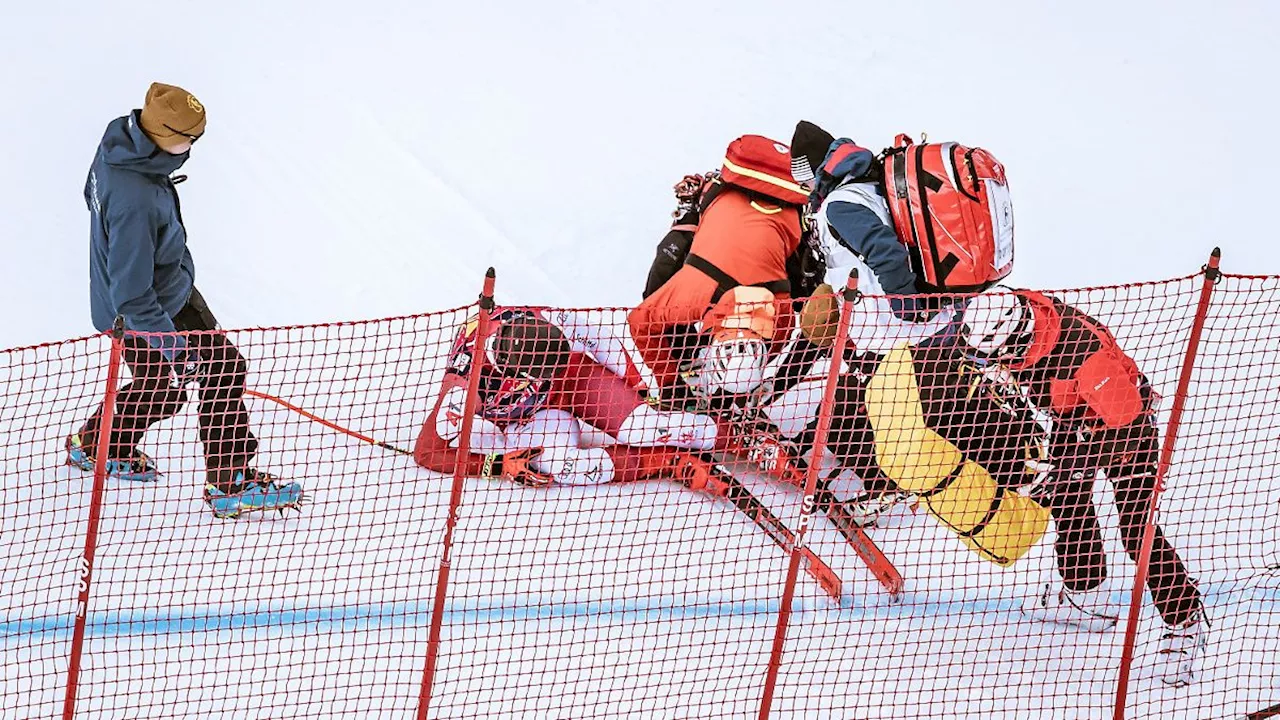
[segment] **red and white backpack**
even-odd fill
[[[899,238],[909,249],[919,278],[936,292],[977,292],[990,286],[1011,273],[1014,257],[1014,228],[1013,209],[1004,167],[992,154],[981,148],[970,148],[954,142],[916,144],[909,136],[900,133],[884,158],[884,178],[887,200]]]

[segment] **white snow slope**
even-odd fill
[[[209,109],[210,127],[187,166],[182,199],[200,284],[227,327],[387,316],[451,306],[474,296],[484,267],[497,265],[500,291],[511,300],[595,305],[633,303],[671,204],[669,188],[683,173],[716,167],[727,141],[749,131],[787,140],[797,119],[807,118],[877,149],[903,131],[984,144],[1007,165],[1017,206],[1019,252],[1015,281],[1031,287],[1070,287],[1182,275],[1200,266],[1212,245],[1224,246],[1227,267],[1243,272],[1280,269],[1280,251],[1257,219],[1269,201],[1267,152],[1250,150],[1274,125],[1280,55],[1269,36],[1280,12],[1272,3],[1076,3],[1053,10],[1035,3],[645,2],[641,3],[219,2],[216,6],[176,1],[146,12],[99,4],[54,1],[12,5],[0,27],[0,89],[9,100],[0,118],[0,235],[6,249],[0,345],[12,347],[89,331],[82,181],[106,122],[140,105],[147,85],[156,79],[190,87]]]
[[[226,328],[414,315],[471,302],[487,266],[497,266],[499,301],[592,306],[635,303],[680,175],[715,167],[728,140],[751,131],[786,141],[800,117],[878,148],[900,130],[987,146],[1008,166],[1019,224],[1016,285],[1064,288],[1191,274],[1218,244],[1229,272],[1280,272],[1280,250],[1261,219],[1270,204],[1267,137],[1276,120],[1279,10],[1273,3],[731,3],[172,2],[142,6],[58,1],[7,6],[0,27],[0,137],[0,240],[5,246],[0,348],[89,334],[84,176],[103,126],[139,104],[152,79],[184,85],[209,108],[209,128],[184,169],[183,206],[200,287]],[[100,536],[78,717],[412,717],[417,701],[449,486],[402,458],[360,444],[253,400],[266,468],[304,481],[315,502],[303,517],[283,521],[215,522],[199,501],[196,423],[192,409],[149,434],[144,446],[168,471],[155,487],[109,487]],[[659,484],[545,492],[469,481],[458,536],[431,717],[755,717],[787,558],[724,505]],[[847,581],[844,606],[834,609],[801,574],[774,717],[1109,718],[1122,633],[1092,635],[1025,622],[1016,607],[1053,562],[1048,540],[1008,571],[981,562],[924,514],[875,532],[910,583],[906,602],[890,607],[839,537],[819,520],[813,542]],[[1218,287],[1226,303],[1214,307],[1163,509],[1165,527],[1204,586],[1215,623],[1202,683],[1170,690],[1154,679],[1159,624],[1146,601],[1129,717],[1228,718],[1280,701],[1280,592],[1276,548],[1277,281],[1228,280]],[[103,377],[103,341],[5,354],[0,366],[0,560],[0,717],[59,717],[90,481],[60,468],[62,438],[92,406]],[[410,444],[428,408],[455,313],[366,325],[233,335],[250,359],[250,383],[400,446]],[[1172,395],[1198,282],[1076,297],[1114,327],[1164,394]],[[1133,576],[1118,544],[1109,485],[1098,489],[1117,595]],[[794,524],[798,496],[753,480],[772,507]]]

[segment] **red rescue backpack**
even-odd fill
[[[977,292],[990,286],[1011,273],[1014,257],[1014,228],[1013,211],[1004,167],[992,154],[981,148],[969,148],[954,142],[916,144],[908,135],[898,134],[893,147],[884,152],[884,179],[887,199],[899,239],[908,247],[919,278],[932,290],[942,292]]]
[[[679,205],[672,228],[659,244],[655,260],[651,266],[642,296],[646,298],[655,292],[683,266],[688,255],[703,212],[707,210],[725,187],[729,186],[787,204],[803,206],[808,202],[809,192],[797,183],[791,175],[790,146],[759,135],[743,135],[728,146],[721,169],[701,176],[688,174],[675,188]],[[795,252],[786,259],[792,298],[809,297],[824,279],[826,267],[817,239],[806,229],[802,234],[802,242]]]
[[[803,206],[808,202],[809,193],[792,177],[790,149],[787,145],[759,135],[744,135],[735,140],[728,146],[721,171],[721,179],[723,183],[745,189],[791,205]]]

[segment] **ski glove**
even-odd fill
[[[206,366],[203,358],[197,350],[185,349],[176,353],[171,365],[173,372],[173,386],[178,388],[185,387],[194,382],[201,382],[206,374]]]
[[[690,453],[677,451],[669,454],[662,461],[663,466],[662,473],[667,474],[681,484],[695,491],[706,491],[712,494],[723,494],[722,483],[716,479],[711,465],[704,460]]]
[[[544,449],[539,447],[514,451],[503,454],[494,453],[486,456],[482,470],[482,477],[486,479],[500,478],[510,480],[529,487],[546,487],[554,483],[554,476],[537,471],[531,465],[542,453]]]
[[[805,338],[820,348],[830,347],[836,338],[840,316],[840,310],[831,285],[823,282],[813,291],[813,295],[806,299],[799,316],[799,326]]]

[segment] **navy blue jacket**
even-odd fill
[[[816,220],[824,225],[817,230],[855,256],[875,277],[878,286],[871,289],[889,296],[892,310],[900,319],[916,321],[930,317],[947,301],[941,296],[921,296],[909,252],[896,233],[875,167],[878,162],[872,152],[844,137],[833,142],[815,180],[815,186],[810,198],[810,206],[817,213]],[[829,267],[840,266],[829,259]]]
[[[188,250],[177,192],[169,176],[184,164],[189,154],[173,155],[158,148],[138,126],[140,111],[134,110],[130,115],[113,120],[106,129],[89,172],[83,195],[91,215],[90,240],[90,287],[92,322],[99,331],[109,331],[117,315],[123,316],[127,330],[170,333],[175,331],[173,319],[190,297],[194,283],[194,263]],[[169,359],[185,345],[180,336],[150,337],[151,344],[161,349]]]
[[[916,276],[912,269],[908,252],[891,225],[865,203],[833,200],[827,204],[825,215],[830,230],[840,242],[861,258],[876,275],[885,293],[891,295],[909,295],[917,293]],[[811,198],[815,210],[837,188],[853,183],[865,183],[868,189],[866,196],[875,198],[876,204],[888,211],[879,190],[879,182],[868,175],[877,161],[872,153],[845,137],[833,143],[819,171]]]

